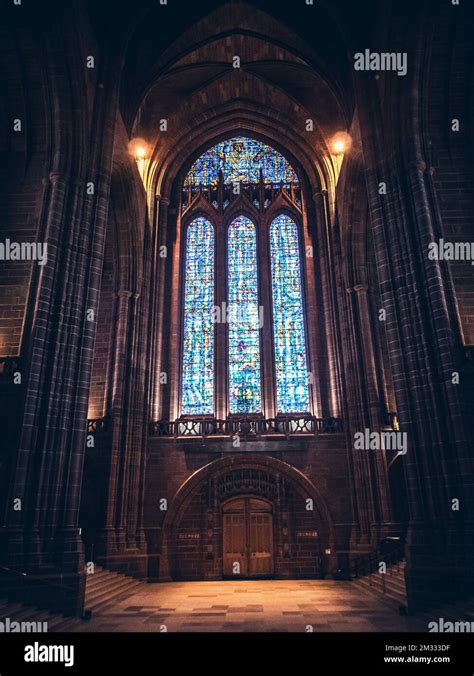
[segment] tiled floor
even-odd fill
[[[261,581],[192,582],[157,584],[143,584],[109,608],[95,613],[90,621],[75,620],[71,631],[103,631],[236,632],[306,632],[310,624],[315,632],[340,631],[366,632],[383,631],[427,631],[426,621],[420,618],[400,616],[397,610],[376,597],[354,587],[351,582],[311,580],[267,580]]]

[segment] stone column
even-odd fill
[[[322,306],[321,310],[324,317],[324,331],[325,343],[321,357],[325,360],[327,365],[318,376],[319,380],[321,397],[321,416],[340,416],[338,365],[338,358],[336,345],[337,325],[335,313],[336,291],[334,276],[334,269],[335,265],[332,248],[334,244],[330,235],[330,218],[327,189],[313,194],[313,198],[317,217],[318,249],[318,256],[317,260],[320,267],[320,273],[322,296]],[[320,371],[322,368],[322,359],[319,359]]]
[[[371,431],[381,431],[381,420],[382,408],[378,389],[373,340],[371,330],[371,320],[368,299],[368,286],[364,284],[356,284],[354,288],[359,318],[359,324],[362,347],[363,376],[362,380],[364,384],[367,413]],[[392,521],[388,479],[388,470],[385,450],[375,451],[375,467],[374,486],[377,497],[377,510],[378,514],[377,523],[373,523],[377,539],[389,534],[395,527]]]
[[[359,344],[356,328],[357,324],[355,309],[354,290],[351,286],[346,289],[348,302],[348,312],[347,321],[350,334],[349,339],[350,356],[345,354],[346,360],[350,358],[351,368],[346,365],[347,379],[351,385],[350,398],[347,403],[348,417],[348,441],[351,453],[354,475],[355,500],[357,509],[356,522],[356,531],[352,537],[352,543],[354,547],[368,549],[372,542],[371,526],[375,521],[373,490],[370,465],[369,450],[354,450],[354,433],[363,429],[365,422],[364,410],[363,381],[361,377]]]
[[[168,214],[170,199],[156,193],[155,200],[154,229],[152,235],[150,271],[150,279],[149,310],[151,319],[149,334],[150,344],[148,352],[151,366],[149,379],[151,396],[150,401],[150,417],[152,421],[161,418],[163,414],[163,399],[167,399],[167,410],[169,410],[169,402],[171,395],[171,382],[168,373],[167,384],[160,383],[160,375],[163,370],[163,342],[169,334],[164,329],[163,322],[166,315],[171,309],[165,298],[166,287],[165,280],[167,266],[171,264],[170,253],[170,244],[168,240]],[[166,247],[166,257],[160,255],[161,246]]]
[[[429,243],[438,239],[442,230],[436,193],[426,173],[427,162],[422,153],[429,146],[424,127],[424,107],[421,100],[419,83],[425,78],[426,35],[424,9],[413,15],[413,27],[418,47],[413,56],[409,79],[397,83],[404,108],[396,119],[390,118],[387,124],[393,124],[391,138],[404,145],[391,147],[381,132],[386,126],[374,80],[361,78],[356,91],[366,166],[366,179],[376,263],[383,307],[386,311],[387,340],[393,372],[400,428],[408,436],[408,451],[404,463],[410,512],[410,520],[407,537],[407,562],[406,575],[409,605],[421,607],[436,595],[438,602],[466,593],[473,585],[472,571],[474,552],[471,544],[474,540],[472,476],[473,472],[468,430],[469,421],[463,417],[462,392],[452,381],[452,373],[456,371],[461,340],[457,323],[453,321],[452,292],[443,269],[445,262],[429,260],[427,253]],[[382,180],[389,187],[385,195],[379,194],[379,184]],[[457,513],[452,507],[454,498],[459,500],[460,509]]]

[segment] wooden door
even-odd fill
[[[273,559],[273,523],[271,505],[267,501],[250,497],[232,499],[224,504],[223,511],[223,560],[224,576],[233,578],[262,577],[272,576],[274,570]]]

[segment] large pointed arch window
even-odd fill
[[[196,217],[189,225],[187,229],[185,259],[184,324],[183,356],[182,365],[182,401],[181,406],[183,414],[214,414],[214,327],[213,318],[214,296],[214,229],[210,221],[203,217]]]
[[[181,205],[181,221],[188,224],[184,240],[184,308],[180,411],[182,416],[259,417],[311,413],[303,290],[298,225],[302,211],[301,189],[296,172],[286,158],[275,149],[256,139],[235,137],[216,144],[195,161],[184,180]]]

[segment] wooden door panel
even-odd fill
[[[224,521],[223,525],[224,537],[224,575],[238,577],[248,575],[246,526],[245,513],[230,513],[224,514]],[[238,566],[240,566],[240,572],[238,572]]]
[[[225,577],[252,577],[272,575],[274,571],[273,550],[273,522],[270,504],[262,500],[253,498],[244,498],[231,500],[223,506],[223,568]]]
[[[271,575],[273,572],[273,532],[272,515],[269,513],[250,513],[250,546],[249,575],[254,576]]]

